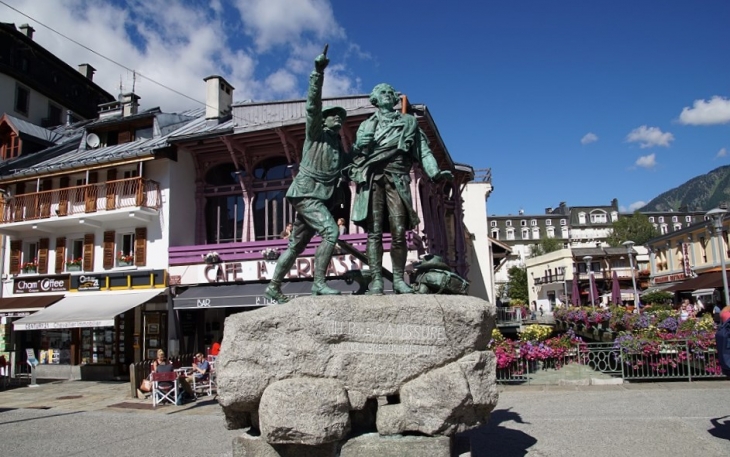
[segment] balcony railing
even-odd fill
[[[10,223],[62,217],[72,215],[94,213],[100,211],[140,207],[159,209],[161,204],[160,186],[157,182],[142,178],[130,178],[102,183],[85,185],[17,195],[8,201],[0,202],[2,206],[2,223]]]

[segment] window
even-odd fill
[[[692,216],[686,216],[685,218],[685,222],[690,223],[692,222]]]
[[[37,267],[38,259],[38,242],[32,241],[34,242],[25,242],[23,245],[23,249],[21,262],[21,266],[28,264],[35,264]]]
[[[675,223],[673,226],[673,230],[676,231],[681,230],[682,228],[682,224],[680,223]]]
[[[551,219],[547,219],[546,221],[545,219],[545,224],[546,226],[550,226],[552,225],[552,221]]]
[[[490,222],[490,226],[493,227],[497,227],[497,221],[494,221],[494,220]]]
[[[291,181],[292,169],[283,157],[276,157],[263,160],[257,164],[254,170],[254,177],[266,182],[266,187],[256,191],[252,204],[255,240],[267,240],[279,238],[287,223],[294,222],[295,212],[293,207],[289,201],[284,198]],[[349,202],[349,195],[345,200]],[[236,194],[241,194],[239,189]]]
[[[562,227],[561,230],[561,238],[568,239],[569,237],[569,229],[566,227]]]
[[[521,219],[520,224],[522,227],[526,227],[527,226],[527,222],[526,220],[522,220]]]
[[[590,215],[590,219],[592,223],[598,223],[598,224],[607,222],[607,218],[605,213],[593,213]]]
[[[530,225],[533,227],[537,226],[537,220],[533,219],[530,221]]]
[[[46,126],[49,127],[57,126],[63,123],[62,120],[62,109],[54,104],[49,102],[48,107],[48,117],[46,122]]]
[[[702,259],[703,259],[703,263],[707,263],[707,249],[706,251],[707,245],[707,241],[705,237],[701,235],[699,239],[700,243],[700,247]]]
[[[547,227],[546,229],[546,233],[548,238],[554,238],[555,236],[555,228],[553,227]]]
[[[533,227],[532,230],[532,235],[533,239],[539,239],[540,237],[540,232],[539,227]]]
[[[499,240],[499,229],[493,229],[492,232],[492,238],[496,240]]]
[[[123,173],[123,179],[128,179],[138,177],[139,173],[137,168],[130,170],[125,170]]]
[[[140,128],[135,130],[134,133],[134,140],[147,139],[152,139],[153,137],[153,128],[151,125],[150,127]]]
[[[614,211],[612,212],[611,213],[611,221],[614,222],[618,220],[618,213]]]
[[[654,223],[655,221],[654,217],[652,216],[648,218],[649,220],[649,222]]]
[[[525,228],[524,227],[521,231],[521,235],[522,239],[529,239],[530,237],[529,233],[529,229]]]
[[[563,226],[567,225],[567,220],[565,219],[560,219],[560,225]]]
[[[664,218],[665,217],[661,216],[659,217],[658,218],[658,222],[660,223],[664,223]]]
[[[507,233],[507,240],[514,240],[515,238],[514,229],[508,229],[506,235]]]
[[[119,233],[118,235],[117,242],[116,267],[126,266],[134,265],[134,259],[135,237],[134,233]]]
[[[507,227],[511,227],[512,226],[512,222],[511,220],[507,220],[505,223]]]
[[[20,152],[21,142],[20,138],[16,135],[14,131],[5,125],[0,128],[0,160],[6,160],[18,156]]]
[[[582,212],[578,214],[579,224],[585,224],[586,222],[586,214],[583,212]]]
[[[66,258],[65,262],[66,262],[65,268],[67,271],[72,270],[76,270],[80,271],[83,261],[83,239],[74,239],[67,242]],[[78,265],[78,268],[75,266]]]
[[[15,100],[15,111],[24,115],[28,117],[29,111],[30,95],[30,91],[25,87],[20,85],[16,85]]]
[[[668,228],[667,224],[661,224],[659,229],[661,234],[663,235],[668,233]]]
[[[674,223],[678,222],[678,218],[677,216],[673,216],[672,218],[672,222]]]

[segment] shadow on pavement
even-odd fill
[[[185,405],[190,405],[189,407],[169,412],[168,414],[175,414],[184,411],[190,410],[196,408],[203,407],[209,405],[218,404],[217,398],[213,396],[211,397],[205,397],[205,401],[201,398],[192,403],[185,403]]]
[[[538,442],[535,438],[521,431],[507,428],[501,424],[511,421],[522,424],[530,424],[523,421],[520,414],[507,410],[494,410],[491,415],[489,424],[483,426],[458,435],[455,444],[458,455],[469,451],[469,443],[471,447],[471,457],[515,457],[527,455],[528,449]]]
[[[63,416],[76,414],[80,414],[82,411],[77,411],[75,412],[63,413],[47,415],[37,417],[21,419],[10,421],[0,421],[0,425],[2,425],[14,423],[18,423],[22,422],[49,418]],[[17,409],[29,409],[27,408],[14,408]]]
[[[707,431],[712,435],[717,438],[728,440],[730,440],[730,415],[716,418],[710,420],[714,428]],[[729,418],[724,421],[725,422],[720,423],[720,419]]]

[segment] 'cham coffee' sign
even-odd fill
[[[13,288],[14,294],[44,293],[47,292],[64,292],[69,291],[69,275],[58,275],[56,276],[50,276],[27,278],[15,278]]]

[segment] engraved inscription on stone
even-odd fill
[[[328,321],[325,325],[325,334],[331,336],[340,336],[344,341],[338,342],[332,346],[333,351],[338,353],[353,352],[376,354],[433,354],[437,346],[444,346],[447,340],[445,327],[441,325],[433,325],[372,322]]]

